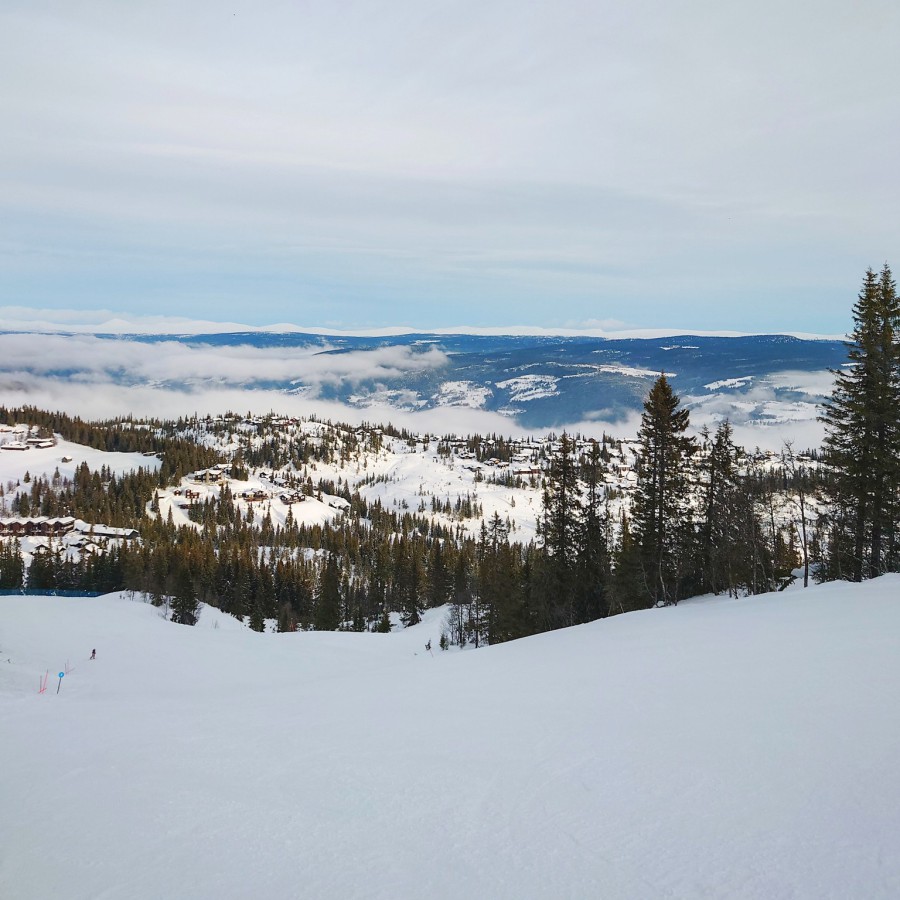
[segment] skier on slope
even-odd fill
[[[96,649],[92,649],[92,653],[91,654],[90,659],[93,660],[96,658]]]

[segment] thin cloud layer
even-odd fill
[[[676,320],[690,330],[843,332],[860,275],[895,250],[899,122],[891,116],[900,64],[894,45],[900,25],[900,7],[878,0],[808,6],[765,0],[755,4],[573,2],[530,5],[506,1],[262,4],[228,10],[220,4],[25,3],[14,0],[0,9],[0,304],[123,311],[254,323],[289,322],[353,329],[411,322],[429,329],[459,322],[502,327],[511,320],[546,327],[610,317],[645,329]]]
[[[498,414],[479,410],[445,408],[411,412],[375,405],[361,409],[336,403],[293,396],[276,391],[202,388],[188,392],[158,387],[138,386],[129,387],[108,383],[101,387],[57,378],[21,373],[17,376],[0,375],[0,388],[6,405],[11,407],[25,404],[50,409],[63,409],[71,414],[94,419],[123,416],[170,418],[181,416],[222,414],[229,411],[257,415],[275,413],[280,415],[311,416],[352,424],[390,424],[416,432],[440,434],[496,433],[513,436],[523,436],[534,432],[522,428],[509,418]],[[602,427],[593,422],[590,427],[600,436]]]

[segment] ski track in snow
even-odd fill
[[[390,635],[337,633],[257,634],[209,607],[195,629],[164,622],[154,607],[119,596],[91,599],[0,597],[0,896],[17,900],[186,897],[437,898],[888,898],[900,895],[900,716],[894,715],[900,668],[900,577],[889,576],[861,585],[836,584],[745,599],[703,598],[666,609],[635,613],[478,651],[440,653],[441,612],[430,611],[422,625]],[[37,694],[39,678],[50,668],[48,692]],[[54,694],[65,660],[73,667]]]

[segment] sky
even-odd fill
[[[328,2],[141,3],[4,0],[0,14],[0,303],[21,318],[87,321],[152,316],[334,329],[508,327],[843,333],[864,271],[895,259],[900,242],[900,120],[900,6],[893,2],[607,2]]]

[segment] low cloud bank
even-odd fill
[[[126,386],[110,383],[87,383],[27,373],[9,374],[0,374],[0,395],[7,406],[31,405],[95,419],[123,416],[168,418],[233,412],[263,415],[271,412],[281,415],[314,416],[353,424],[391,424],[414,432],[440,434],[498,433],[505,436],[518,437],[565,431],[599,439],[604,433],[620,438],[635,438],[640,425],[640,414],[636,412],[624,420],[612,421],[602,418],[585,419],[549,429],[526,428],[509,417],[488,411],[447,407],[417,411],[398,410],[387,405],[372,405],[365,408],[289,395],[278,391],[231,388],[184,391],[143,385]],[[823,428],[815,418],[771,423],[743,422],[731,414],[736,442],[746,447],[779,450],[787,439],[798,449],[820,446]],[[696,434],[704,424],[712,429],[726,416],[695,410],[692,414],[692,429]]]
[[[434,346],[420,352],[405,346],[380,347],[371,350],[329,353],[320,348],[260,348],[247,345],[225,346],[193,346],[173,341],[154,343],[104,339],[86,335],[0,334],[0,366],[6,378],[13,374],[51,375],[66,371],[73,382],[101,383],[124,376],[136,382],[180,382],[217,381],[224,385],[243,386],[275,381],[301,383],[316,391],[323,386],[399,377],[405,373],[437,369],[447,364],[447,355]]]

